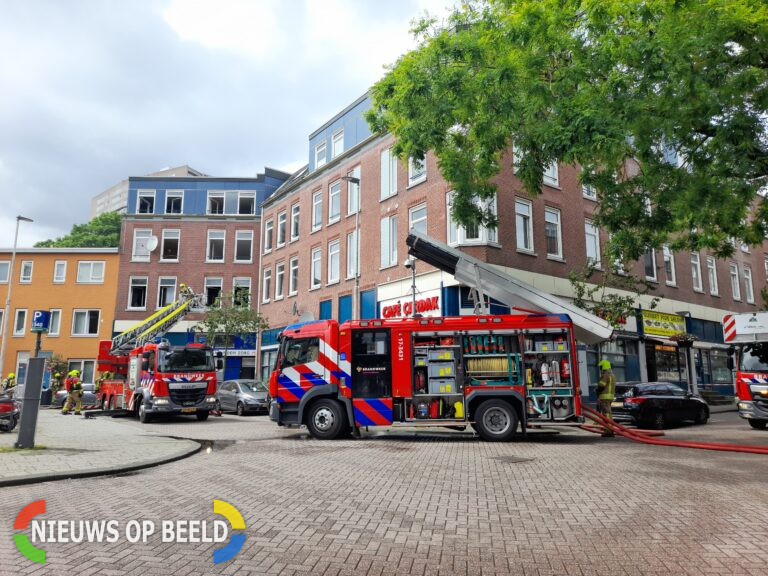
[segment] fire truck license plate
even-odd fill
[[[184,413],[194,413],[198,410],[195,408],[182,408],[181,412]]]

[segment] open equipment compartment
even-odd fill
[[[528,420],[551,421],[560,421],[568,419],[575,414],[574,383],[572,377],[573,357],[567,330],[529,330],[523,337],[523,355],[524,375],[527,393],[526,409]]]
[[[443,335],[431,331],[430,333],[414,333],[412,339],[413,359],[413,380],[412,398],[406,405],[406,421],[424,420],[464,421],[464,376],[461,360],[461,351],[456,334]]]

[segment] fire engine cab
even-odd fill
[[[340,325],[334,320],[312,321],[289,326],[281,332],[276,366],[270,377],[271,419],[281,425],[306,425],[313,437],[329,439],[349,434],[363,426],[417,426],[472,427],[484,440],[505,441],[532,425],[578,425],[583,421],[575,350],[577,331],[582,341],[593,342],[610,337],[613,329],[605,321],[509,276],[496,268],[412,230],[407,240],[411,254],[450,273],[474,289],[477,311],[488,311],[488,294],[513,307],[526,304],[526,314],[440,317],[348,321]],[[534,306],[552,314],[540,314],[529,310]]]
[[[739,402],[738,407],[740,416],[748,421],[752,428],[761,429],[768,427],[768,312],[728,314],[723,318],[724,341],[733,346],[730,353],[735,353],[736,363],[729,357],[729,368],[735,371],[736,391]]]

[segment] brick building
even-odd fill
[[[262,205],[259,309],[271,325],[260,341],[261,377],[266,377],[276,354],[276,336],[282,327],[303,318],[353,318],[394,317],[408,313],[413,298],[412,271],[402,266],[408,254],[405,239],[411,226],[495,265],[545,291],[567,298],[574,297],[568,271],[583,268],[589,257],[604,267],[608,264],[603,251],[608,236],[593,225],[596,193],[581,186],[577,166],[553,165],[546,171],[540,196],[530,198],[513,172],[511,151],[495,181],[499,187],[494,207],[500,219],[497,230],[456,226],[450,217],[451,187],[439,174],[434,156],[428,155],[424,163],[397,160],[391,152],[393,137],[372,135],[362,117],[371,100],[364,95],[310,135],[308,164]],[[758,310],[768,265],[764,246],[759,248],[738,247],[732,259],[718,260],[704,252],[671,253],[668,249],[648,251],[630,272],[653,283],[661,300],[653,312],[646,311],[651,298],[642,301],[636,317],[630,318],[615,339],[598,347],[582,346],[579,355],[585,392],[597,380],[597,362],[602,356],[612,361],[619,380],[669,380],[686,382],[691,363],[700,389],[713,393],[729,393],[733,388],[720,323],[725,312]],[[415,278],[417,306],[426,314],[449,315],[473,313],[467,287],[457,285],[453,277],[417,261]],[[676,331],[688,331],[700,337],[689,357],[668,338]],[[507,311],[504,306],[494,305],[492,312]]]
[[[42,337],[41,357],[49,357],[55,354],[67,360],[70,368],[80,370],[84,381],[93,384],[100,340],[111,337],[117,285],[119,257],[117,248],[17,248],[14,270],[10,271],[11,249],[0,250],[0,301],[6,302],[9,285],[13,282],[9,319],[2,318],[4,310],[0,309],[0,323],[8,321],[4,364],[0,369],[3,376],[15,371],[19,384],[25,383],[28,359],[34,356],[36,335],[30,331],[32,315],[35,310],[49,310],[51,315],[49,332]]]
[[[129,177],[127,212],[122,229],[114,331],[118,334],[176,299],[180,284],[187,284],[197,293],[204,293],[208,304],[213,304],[220,294],[234,292],[250,295],[259,283],[255,265],[259,252],[259,216],[261,203],[288,179],[289,174],[268,168],[255,178],[176,177]],[[251,377],[254,373],[254,345],[238,338],[227,362],[226,378]],[[198,314],[190,314],[166,335],[172,344],[184,344],[192,338],[191,327],[202,317]]]

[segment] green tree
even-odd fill
[[[374,132],[391,132],[397,139],[395,151],[401,156],[423,157],[427,150],[434,150],[441,172],[457,192],[452,215],[461,223],[496,224],[496,217],[484,207],[495,191],[494,177],[513,160],[509,147],[514,144],[516,173],[531,196],[540,192],[544,168],[556,161],[582,166],[582,182],[598,189],[597,223],[609,231],[622,258],[637,260],[647,247],[670,243],[673,249],[708,249],[723,257],[734,250],[730,237],[749,244],[761,244],[768,229],[768,204],[759,192],[768,182],[768,4],[763,0],[466,0],[444,22],[427,16],[413,24],[419,47],[401,57],[372,89],[373,105],[367,117]]]
[[[47,368],[50,373],[52,386],[55,392],[63,383],[67,374],[69,365],[67,360],[59,354],[54,353],[47,361]],[[60,374],[58,381],[56,381],[55,374]]]
[[[268,328],[268,324],[257,311],[250,306],[249,297],[234,293],[223,293],[207,311],[204,319],[197,323],[193,330],[204,335],[211,346],[224,347],[224,372],[226,369],[226,353],[232,345],[235,337],[241,338],[246,346],[255,346],[257,336],[260,331]]]
[[[34,247],[119,247],[122,216],[116,212],[110,212],[99,215],[85,224],[74,224],[69,234],[59,238],[38,242]]]

